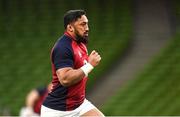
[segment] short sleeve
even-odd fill
[[[53,51],[52,56],[52,61],[55,66],[56,71],[57,70],[61,68],[68,67],[73,67],[73,53],[71,47],[71,45],[67,44],[60,44],[56,46]]]
[[[48,89],[44,86],[45,87],[40,87],[36,89],[39,95],[41,96],[45,94],[47,90]]]

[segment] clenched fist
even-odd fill
[[[93,67],[97,66],[99,63],[101,59],[100,55],[98,53],[98,51],[97,53],[94,49],[89,56],[88,61]]]

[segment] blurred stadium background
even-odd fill
[[[88,84],[87,93],[96,90],[92,87],[98,82],[98,86],[101,87],[101,81],[106,83],[106,79],[103,79],[104,74],[108,74],[111,69],[115,67],[117,62],[123,60],[124,56],[128,57],[128,53],[132,47],[134,37],[137,24],[142,26],[141,22],[137,23],[135,21],[137,17],[136,6],[139,2],[143,2],[143,0],[78,0],[74,1],[68,0],[12,0],[0,0],[0,115],[18,115],[21,107],[24,106],[26,94],[33,88],[38,87],[42,85],[46,85],[51,79],[50,52],[51,48],[55,42],[64,32],[63,25],[63,14],[70,9],[83,9],[87,12],[90,28],[90,34],[89,51],[95,49],[100,53],[103,58],[100,65],[91,73]],[[105,90],[101,90],[101,94],[106,94],[107,100],[99,107],[105,115],[180,115],[180,84],[180,32],[179,28],[180,14],[180,2],[177,0],[157,0],[157,3],[165,3],[163,7],[167,13],[169,17],[167,17],[172,31],[171,36],[168,38],[166,46],[159,46],[159,50],[156,54],[152,55],[149,61],[143,64],[143,68],[134,75],[133,78],[129,79],[118,87],[108,86],[117,90],[114,94],[109,93]],[[159,44],[164,43],[164,39],[160,39]],[[152,37],[152,33],[149,36],[147,32],[146,37]],[[158,17],[164,13],[157,15],[151,17]],[[108,80],[112,78],[113,74],[108,77]],[[147,51],[143,52],[140,54],[146,54]],[[159,35],[161,35],[162,31],[159,31]],[[153,44],[149,46],[153,49]],[[96,99],[91,101],[97,102]],[[137,70],[134,68],[130,70]],[[119,73],[119,77],[122,77]],[[153,10],[153,5],[151,7]]]

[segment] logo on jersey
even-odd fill
[[[81,59],[82,57],[82,55],[80,51],[78,51],[78,53],[80,57]]]

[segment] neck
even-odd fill
[[[69,31],[65,31],[65,33],[64,34],[70,37],[74,40],[76,40],[74,33],[73,33]]]
[[[74,38],[75,38],[75,34],[72,32],[67,30],[64,32],[66,32]]]

